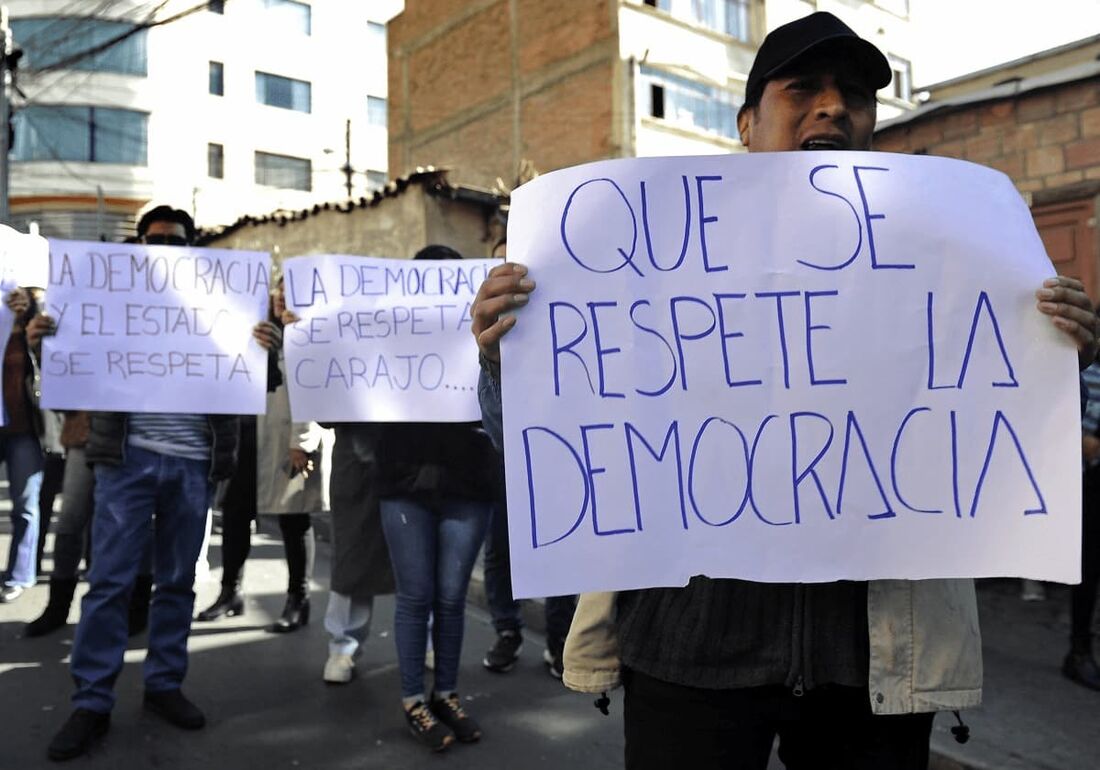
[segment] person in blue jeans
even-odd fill
[[[39,500],[45,462],[41,441],[43,423],[40,412],[33,402],[27,384],[34,371],[24,333],[24,322],[37,313],[34,297],[27,290],[20,288],[8,294],[7,304],[16,317],[4,352],[2,386],[2,394],[5,419],[0,431],[0,460],[6,467],[10,488],[12,533],[6,569],[0,579],[0,603],[15,602],[26,588],[35,585],[39,523]]]
[[[464,631],[466,594],[476,557],[484,539],[499,480],[494,449],[479,423],[376,423],[379,496],[382,525],[396,581],[395,630],[405,719],[412,735],[433,750],[443,750],[456,740],[467,743],[479,740],[482,730],[463,708],[456,688]],[[429,619],[434,653],[434,689],[428,695],[424,682]],[[461,258],[452,249],[431,245],[420,251],[414,259]]]
[[[205,716],[180,690],[188,665],[187,644],[194,600],[194,568],[205,534],[205,524],[215,482],[230,476],[236,464],[240,422],[236,415],[214,415],[92,412],[85,453],[95,475],[91,568],[71,655],[71,670],[76,689],[72,699],[74,711],[48,746],[48,757],[56,762],[81,756],[108,730],[115,697],[112,688],[122,668],[127,641],[130,594],[151,537],[154,551],[154,590],[149,616],[148,648],[144,666],[144,708],[179,728],[193,730],[205,726]],[[192,219],[182,211],[159,205],[146,214],[137,226],[142,242],[186,246],[195,235]],[[263,344],[257,326],[252,335]]]

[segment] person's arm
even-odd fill
[[[479,402],[482,410],[482,424],[498,452],[503,452],[502,408],[500,382],[500,340],[516,323],[515,310],[528,304],[530,293],[536,286],[527,276],[527,267],[514,263],[504,263],[493,268],[479,289],[471,309],[472,322],[471,330],[477,340],[481,365],[478,387]]]
[[[503,454],[502,403],[499,376],[499,364],[494,364],[481,356],[481,367],[478,384],[478,394],[482,417],[482,425],[492,442],[497,452]]]

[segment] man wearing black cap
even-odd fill
[[[781,760],[788,769],[927,770],[933,714],[977,705],[981,698],[981,654],[973,580],[839,582],[824,584],[767,584],[696,577],[685,587],[582,596],[565,651],[565,680],[574,689],[597,692],[625,685],[626,767],[635,770],[676,767],[765,770],[777,735]],[[875,91],[889,83],[892,74],[884,55],[831,14],[816,13],[772,31],[761,46],[747,82],[746,100],[738,115],[740,138],[750,152],[805,150],[870,150],[876,115]],[[499,338],[517,323],[510,311],[524,305],[533,286],[521,264],[495,267],[475,302],[473,330],[485,362],[480,395],[487,428],[499,427]],[[1096,317],[1079,281],[1062,278],[1049,281],[1038,291],[1039,310],[1076,340],[1082,362],[1087,363],[1097,354]]]

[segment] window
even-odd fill
[[[307,36],[311,35],[311,8],[308,4],[294,0],[262,0],[264,6],[276,21],[278,25],[284,28]]]
[[[212,178],[220,179],[224,178],[224,148],[222,144],[212,143],[208,143],[208,176]]]
[[[680,77],[650,67],[642,66],[641,74],[649,83],[647,112],[650,116],[662,119],[670,123],[731,138],[737,138],[736,116],[740,103],[734,93],[725,89]]]
[[[371,170],[366,171],[367,181],[367,185],[370,190],[380,190],[385,186],[388,180],[387,173],[383,171]]]
[[[750,0],[652,0],[646,0],[645,4],[659,9],[681,20],[702,26],[717,32],[724,33],[743,41],[750,40]]]
[[[224,67],[223,62],[209,61],[209,93],[213,95],[224,96]]]
[[[386,51],[386,28],[385,24],[373,22],[368,22],[368,39],[372,48],[380,50],[384,54]]]
[[[128,110],[86,106],[34,105],[19,110],[13,118],[16,137],[13,159],[19,161],[49,161],[53,160],[112,163],[143,166],[147,164],[147,114]]]
[[[893,75],[893,79],[888,87],[892,96],[898,99],[906,101],[912,101],[912,88],[911,65],[908,60],[890,54],[887,56]]]
[[[207,4],[207,11],[217,14],[224,14],[224,0],[210,0]]]
[[[308,113],[311,111],[311,83],[261,72],[256,72],[256,97],[258,102],[266,105]]]
[[[146,30],[142,29],[95,53],[87,53],[132,31],[136,27],[132,23],[90,18],[63,17],[58,16],[15,19],[11,21],[14,41],[23,48],[26,55],[21,65],[31,71],[59,67],[75,70],[145,76],[147,72]]]
[[[368,95],[367,99],[368,115],[368,124],[374,126],[379,126],[385,128],[387,125],[387,99]]]
[[[312,190],[312,168],[310,160],[256,151],[255,156],[255,182],[260,185],[307,191]]]

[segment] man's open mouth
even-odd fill
[[[813,137],[806,140],[800,145],[800,149],[805,150],[843,150],[848,148],[848,141],[838,137]]]

